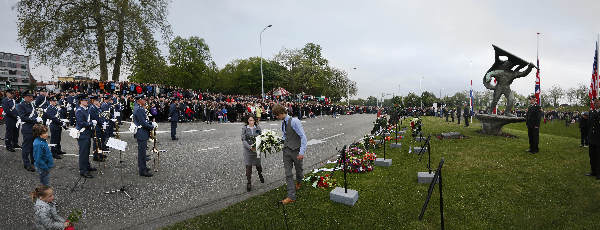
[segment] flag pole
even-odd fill
[[[536,52],[536,59],[537,63],[535,64],[539,65],[537,67],[538,74],[536,77],[536,84],[538,84],[538,82],[537,83],[539,76],[540,69],[539,58],[539,37],[540,33],[538,32],[537,31],[537,36],[536,41],[537,45]],[[538,96],[538,105],[540,106],[542,105],[541,100],[542,100],[541,93],[541,80],[539,83],[540,84],[539,88],[540,92]],[[534,94],[536,93],[535,91]]]

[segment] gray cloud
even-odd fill
[[[235,1],[231,0],[211,1],[176,0],[171,4],[169,19],[175,34],[183,37],[196,36],[204,38],[209,45],[215,60],[220,67],[235,59],[259,55],[258,37],[261,29],[268,24],[274,24],[263,35],[263,57],[270,58],[283,48],[298,48],[311,41],[321,45],[325,56],[332,64],[349,72],[349,76],[358,83],[360,97],[378,95],[382,92],[397,93],[419,92],[419,79],[423,77],[423,89],[438,94],[442,88],[449,94],[468,89],[469,80],[473,80],[473,89],[483,90],[482,77],[493,61],[493,50],[490,44],[495,44],[531,62],[535,62],[536,52],[536,32],[542,33],[540,41],[540,59],[542,70],[542,90],[558,85],[564,88],[573,87],[580,83],[589,83],[595,41],[600,28],[597,22],[600,5],[598,1],[396,1],[315,0],[295,1]],[[15,0],[0,2],[0,20],[7,23],[0,24],[0,50],[19,53],[24,52],[16,41],[15,12],[10,10]],[[535,73],[526,78],[516,80],[512,88],[523,95],[533,93]],[[37,75],[48,75],[47,68],[36,68],[32,72]]]

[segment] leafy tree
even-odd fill
[[[425,91],[421,94],[421,98],[424,107],[429,107],[433,106],[433,102],[434,103],[438,100],[436,96],[432,93],[427,91]]]
[[[410,107],[420,107],[420,97],[418,97],[415,93],[411,92],[405,97],[404,98],[404,102],[405,106]]]
[[[554,85],[551,89],[547,91],[547,95],[548,97],[551,101],[553,106],[556,108],[559,106],[559,101],[564,95],[564,90],[557,85]]]
[[[21,0],[16,4],[17,14],[18,39],[26,51],[36,57],[40,63],[52,66],[69,66],[69,72],[87,72],[100,70],[100,80],[108,80],[109,66],[113,67],[111,80],[118,81],[123,64],[128,65],[137,51],[135,50],[144,48],[145,38],[159,31],[167,39],[171,33],[170,27],[167,21],[167,13],[168,0],[156,0],[152,1],[140,0],[92,0],[82,1],[60,0]]]
[[[215,83],[217,76],[217,67],[211,56],[209,47],[202,38],[193,36],[187,39],[178,36],[169,43],[169,61],[172,66],[169,71],[170,77],[170,81],[175,85],[182,87],[197,89],[214,89]]]

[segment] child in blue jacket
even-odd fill
[[[40,124],[36,124],[33,128],[33,134],[35,139],[33,145],[33,152],[35,163],[34,163],[40,176],[40,181],[42,185],[49,186],[49,173],[50,169],[54,167],[53,157],[47,142],[48,134],[48,127]]]

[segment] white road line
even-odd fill
[[[204,148],[197,151],[206,151],[210,150],[219,149],[220,147],[219,146],[215,146],[215,147]]]
[[[270,124],[268,125],[275,126],[279,124],[277,124]]]
[[[64,154],[64,156],[79,156],[79,154]],[[93,155],[88,155],[91,157],[93,157]]]
[[[197,132],[199,130],[191,129],[193,130],[182,131],[185,133]]]
[[[307,146],[318,144],[324,143],[324,141],[320,140],[312,139],[307,142]]]
[[[333,138],[344,134],[345,133],[341,133],[328,137],[321,139],[321,141],[325,141],[325,140]]]

